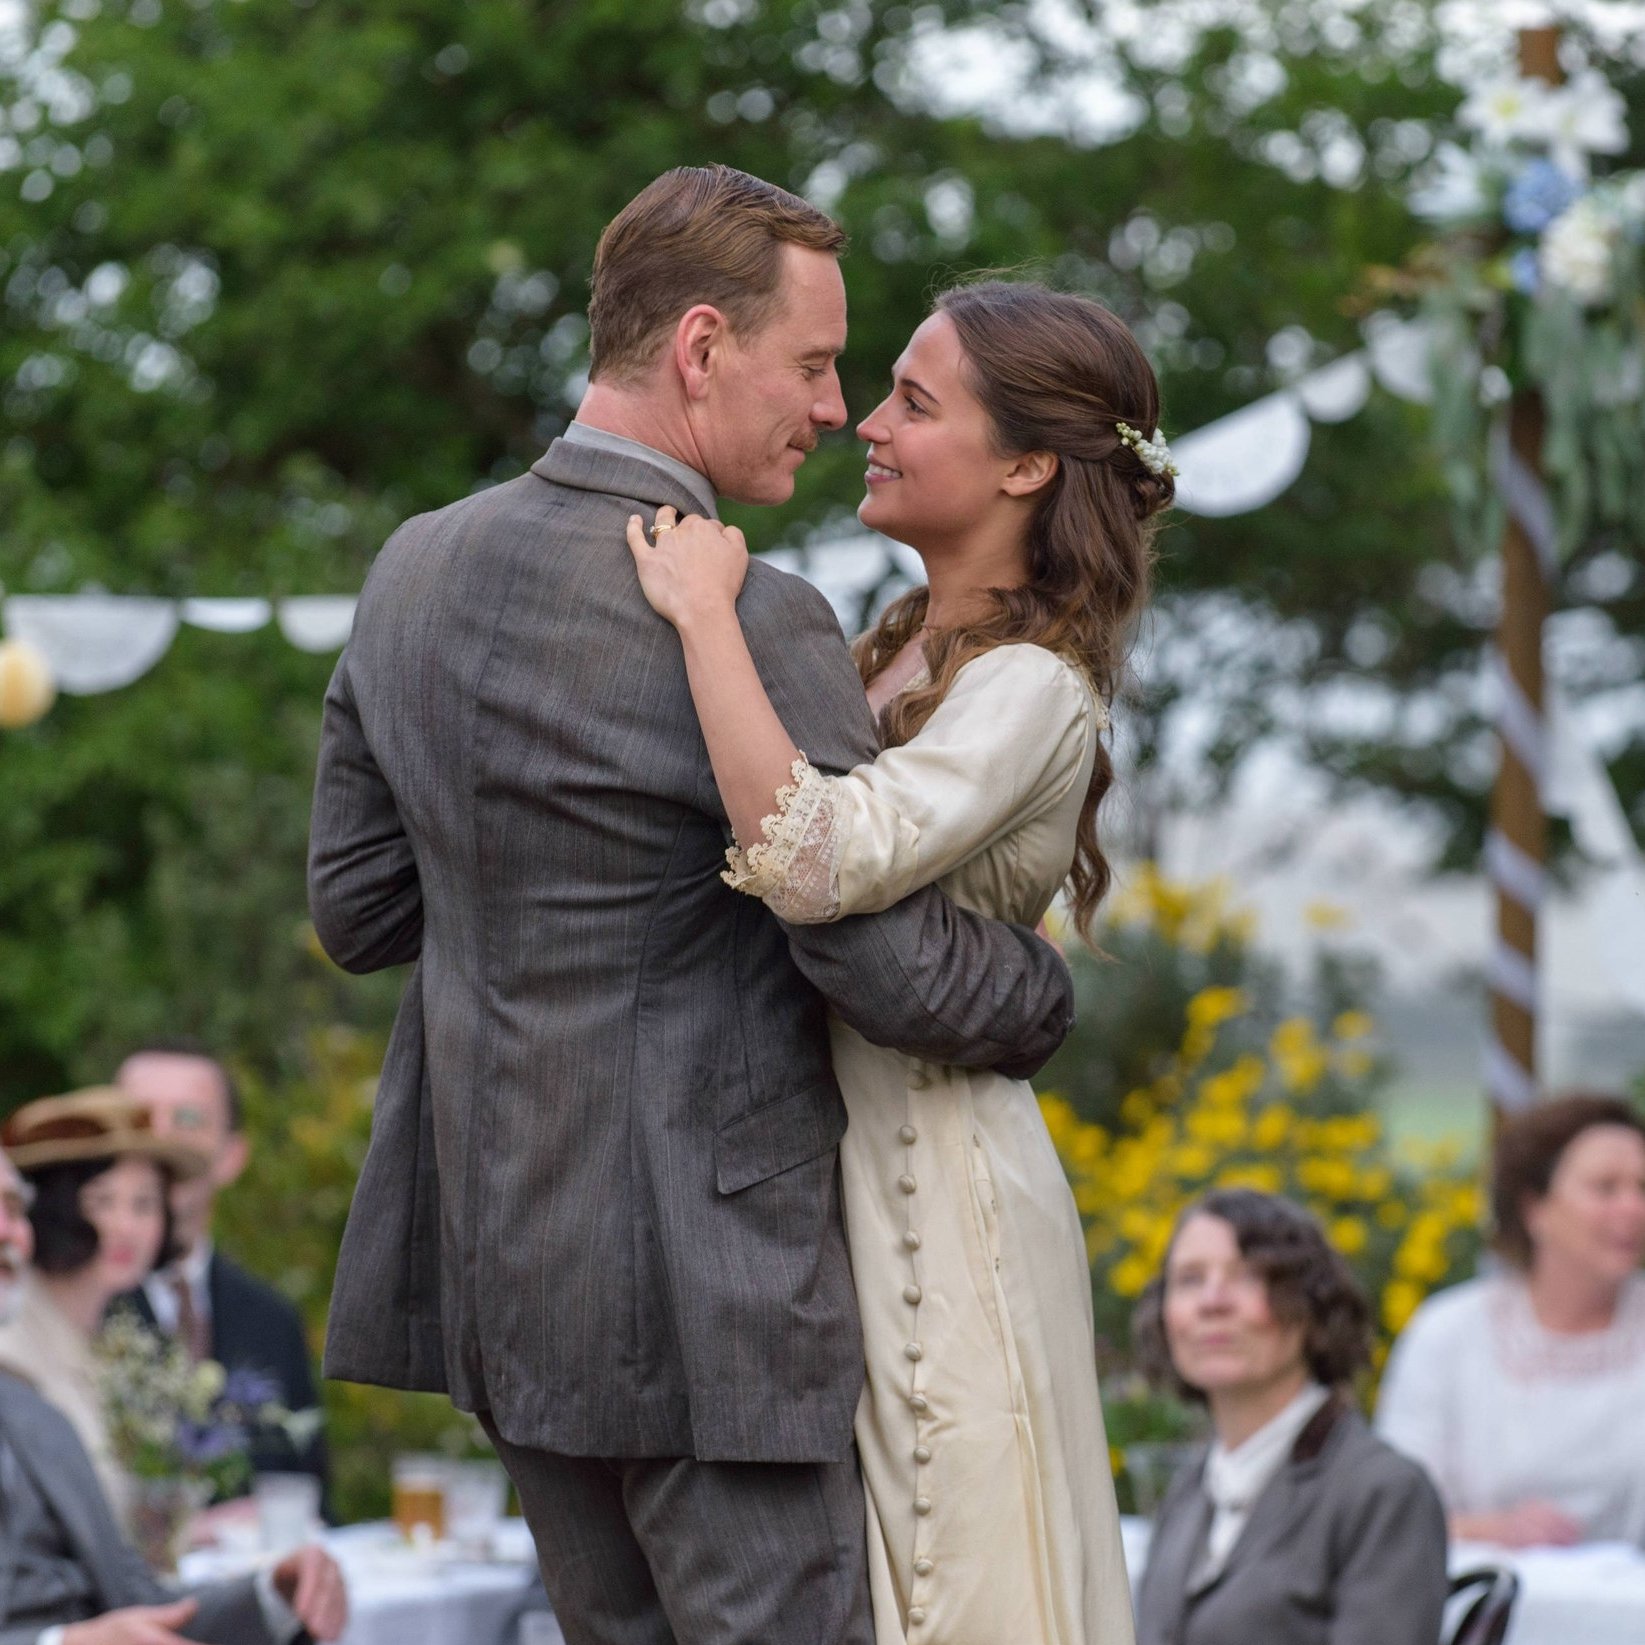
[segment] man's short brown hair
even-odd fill
[[[684,313],[701,303],[720,310],[735,333],[754,331],[771,317],[781,284],[781,247],[789,243],[839,256],[845,248],[845,233],[826,215],[796,195],[743,172],[718,164],[706,167],[680,167],[663,174],[631,201],[604,230],[596,252],[590,304],[591,379],[633,377],[650,365]]]
[[[1625,1099],[1602,1094],[1574,1093],[1539,1104],[1505,1122],[1496,1139],[1492,1186],[1493,1245],[1501,1256],[1518,1269],[1529,1270],[1534,1258],[1533,1241],[1525,1220],[1526,1201],[1546,1198],[1555,1172],[1565,1152],[1581,1133],[1595,1126],[1624,1127],[1645,1137],[1645,1118]]]

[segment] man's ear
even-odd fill
[[[249,1161],[249,1142],[243,1131],[229,1134],[213,1165],[211,1174],[214,1187],[219,1190],[227,1188],[243,1173]]]
[[[1059,468],[1059,459],[1056,454],[1048,451],[1031,451],[1013,460],[1002,481],[1002,489],[1010,496],[1026,497],[1043,488],[1056,476]]]
[[[674,362],[689,400],[700,400],[705,396],[719,354],[729,334],[729,329],[721,311],[711,305],[700,304],[687,311],[677,325],[674,342]]]

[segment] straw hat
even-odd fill
[[[115,1087],[103,1086],[30,1101],[11,1115],[0,1129],[0,1145],[17,1168],[24,1172],[62,1163],[105,1160],[134,1156],[152,1159],[169,1169],[177,1180],[202,1176],[210,1167],[210,1157],[183,1140],[155,1135],[149,1110]]]

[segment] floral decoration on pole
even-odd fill
[[[1466,541],[1483,550],[1498,546],[1509,506],[1492,457],[1491,428],[1515,391],[1536,392],[1546,414],[1540,461],[1550,494],[1557,550],[1567,554],[1597,526],[1620,526],[1645,534],[1645,171],[1602,169],[1630,146],[1623,99],[1602,73],[1590,66],[1560,84],[1557,34],[1548,29],[1522,44],[1521,71],[1473,91],[1457,111],[1458,140],[1444,141],[1409,200],[1414,213],[1443,231],[1442,238],[1421,250],[1395,284],[1416,296],[1433,327],[1434,431]]]
[[[1489,972],[1491,1027],[1484,1081],[1496,1113],[1523,1108],[1537,1097],[1538,922],[1546,884],[1547,830],[1543,789],[1549,749],[1544,705],[1543,625],[1558,595],[1562,560],[1601,527],[1645,537],[1645,172],[1600,169],[1630,146],[1623,99],[1591,65],[1567,79],[1557,26],[1521,30],[1518,72],[1474,91],[1456,116],[1465,140],[1443,143],[1411,201],[1413,210],[1444,232],[1388,284],[1420,299],[1430,330],[1433,430],[1464,540],[1477,550],[1501,549],[1502,591],[1496,650],[1497,724],[1501,749],[1485,855],[1498,907]]]

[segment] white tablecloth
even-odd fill
[[[339,1645],[500,1645],[501,1632],[535,1573],[535,1556],[522,1520],[507,1522],[496,1539],[496,1557],[485,1562],[462,1557],[444,1547],[418,1549],[406,1545],[391,1524],[364,1524],[327,1532],[322,1539],[343,1570],[349,1591],[350,1621]],[[201,1582],[245,1570],[245,1562],[207,1553],[188,1556],[181,1567],[184,1581]]]
[[[1454,1545],[1449,1558],[1453,1574],[1487,1565],[1507,1565],[1519,1575],[1521,1586],[1505,1645],[1645,1645],[1645,1553],[1627,1544],[1597,1543],[1576,1548],[1513,1551],[1471,1544]],[[1122,1534],[1133,1587],[1138,1582],[1146,1561],[1150,1527],[1144,1519],[1128,1516],[1122,1520]]]
[[[1451,1568],[1455,1572],[1486,1564],[1509,1565],[1520,1577],[1521,1587],[1505,1645],[1641,1645],[1645,1640],[1645,1555],[1629,1544],[1598,1543],[1569,1549],[1505,1550],[1464,1544],[1452,1549]]]

